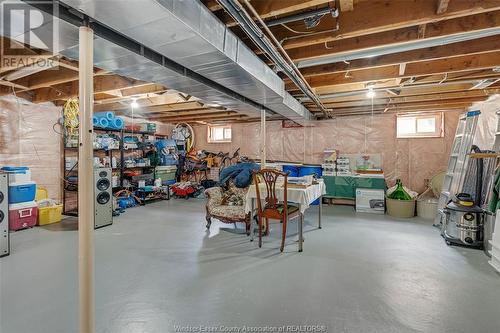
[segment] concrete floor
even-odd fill
[[[355,214],[350,206],[324,206],[324,229],[316,230],[317,206],[308,211],[306,217],[305,252],[297,254],[296,222],[291,223],[289,240],[284,254],[279,254],[279,226],[273,226],[273,236],[266,238],[261,250],[245,236],[219,230],[223,225],[215,221],[209,234],[204,229],[204,208],[202,200],[173,200],[129,210],[116,219],[113,226],[96,231],[96,325],[98,333],[160,333],[176,331],[175,326],[214,326],[239,327],[243,326],[324,325],[327,332],[498,332],[500,327],[500,276],[488,265],[486,256],[480,251],[446,246],[435,228],[428,223],[414,219],[410,222],[393,220],[386,216]],[[12,233],[12,256],[0,259],[0,333],[77,333],[77,234],[72,223],[67,220],[64,224]]]

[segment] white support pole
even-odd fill
[[[92,120],[93,110],[93,30],[87,27],[80,27],[79,32],[79,142],[78,183],[78,208],[79,262],[79,333],[94,333],[95,322],[94,315],[94,210],[93,171],[93,124]]]
[[[260,135],[260,147],[261,165],[261,169],[264,169],[266,165],[266,112],[264,108],[262,108],[261,111]]]

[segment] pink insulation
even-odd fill
[[[60,184],[61,176],[61,136],[52,128],[61,116],[61,108],[50,104],[33,104],[27,101],[10,96],[0,97],[0,165],[28,166],[31,170],[33,180],[40,186],[47,188],[51,198],[61,200],[61,188]],[[61,129],[55,126],[56,131]]]
[[[282,128],[281,121],[267,121],[267,129],[266,141],[267,148],[266,152],[268,160],[272,160],[316,164],[322,164],[323,150],[330,148],[338,149],[342,153],[362,153],[381,154],[383,162],[383,168],[387,181],[391,186],[398,177],[411,189],[421,192],[425,187],[425,180],[437,173],[446,169],[451,148],[460,112],[452,111],[445,113],[445,136],[441,138],[396,139],[396,114],[369,116],[362,116],[342,117],[330,120],[315,122],[310,127],[292,128]],[[260,123],[239,124],[232,124],[233,143],[207,143],[207,128],[203,125],[195,125],[196,141],[196,149],[204,149],[212,151],[232,151],[241,146],[241,153],[251,158],[259,158],[259,144]]]

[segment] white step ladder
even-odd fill
[[[493,222],[488,227],[497,231],[493,232],[491,239],[487,240],[485,236],[485,241],[489,243],[484,245],[491,257],[490,264],[500,273],[500,214],[495,214],[498,213],[494,211],[492,212],[488,210],[486,213],[486,218],[490,218]],[[500,153],[500,111],[497,111],[496,113],[498,121],[497,122],[497,127],[495,133],[495,137],[494,144],[492,150],[497,153]],[[485,202],[489,205],[493,195],[493,189],[495,185],[495,172],[490,180],[489,184],[487,184],[489,190]],[[498,156],[496,160],[498,163]],[[485,227],[486,229],[486,222]]]
[[[461,192],[465,181],[465,177],[469,162],[469,154],[471,150],[480,112],[481,111],[469,111],[465,114],[460,116],[456,131],[455,138],[453,144],[446,174],[444,178],[441,192],[438,204],[438,209],[435,220],[434,226],[441,227],[444,216],[443,210],[449,201],[451,196]]]

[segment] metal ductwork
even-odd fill
[[[125,36],[141,43],[169,59],[189,69],[205,78],[241,95],[247,99],[300,123],[312,119],[311,113],[288,93],[282,80],[198,0],[63,0],[64,3]],[[104,60],[110,53],[104,52],[104,57],[96,59],[96,65],[123,75],[163,84],[170,88],[188,93],[201,99],[208,103],[217,104],[239,111],[241,106],[225,101],[221,93],[208,88],[203,83],[195,82],[178,75],[173,76],[170,72],[158,71],[155,65],[140,60],[135,57],[120,57],[119,65],[113,58]],[[70,49],[65,55],[76,54]]]
[[[248,13],[246,11],[237,0],[217,0],[223,7],[239,24],[242,29],[250,38],[276,65],[279,70],[283,71],[298,88],[315,103],[318,108],[322,111],[325,116],[329,116],[328,112],[293,62],[288,57],[289,61],[288,63],[276,48],[257,25],[254,21],[253,17]],[[253,13],[265,28],[267,28],[256,12]],[[275,38],[269,30],[268,30],[271,38]],[[247,6],[252,6],[248,3],[247,1]],[[279,43],[274,39],[277,44]]]
[[[440,46],[482,38],[488,37],[500,34],[500,27],[495,27],[476,31],[471,31],[438,37],[415,40],[395,45],[384,45],[366,49],[357,50],[346,52],[341,52],[312,59],[302,60],[297,63],[297,68],[303,68],[340,62],[364,58],[368,58],[420,49]]]
[[[301,104],[285,91],[284,82],[210,12],[199,1],[165,0],[66,0],[59,7],[59,19],[47,14],[44,20],[45,24],[35,30],[36,34],[50,33],[51,20],[58,20],[60,35],[58,49],[54,51],[73,59],[78,59],[78,26],[88,17],[96,35],[94,57],[94,65],[117,74],[145,81],[158,83],[199,98],[206,103],[216,104],[241,113],[257,116],[263,108],[270,113],[274,112],[302,124],[312,119],[311,113]],[[52,11],[46,1],[29,1],[28,4],[51,13]],[[123,20],[124,16],[134,20]],[[20,27],[20,35],[25,31]]]

